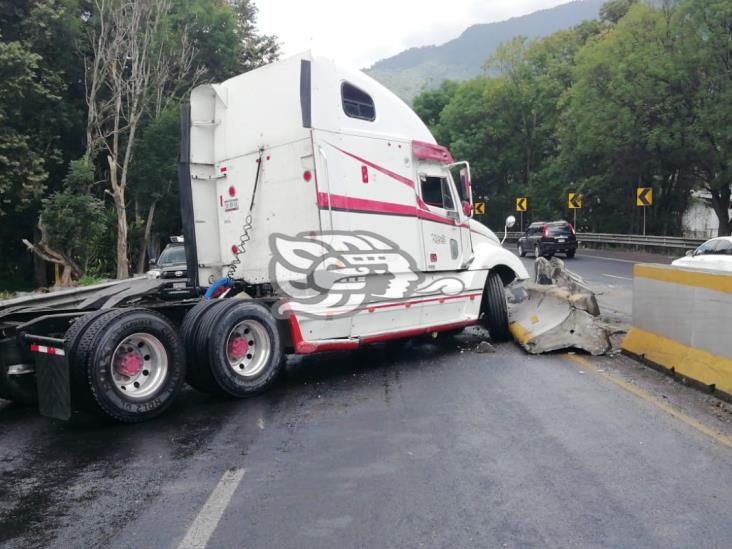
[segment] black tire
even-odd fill
[[[81,403],[88,411],[125,423],[135,423],[148,420],[164,412],[172,403],[185,380],[185,353],[183,344],[174,325],[163,316],[145,309],[121,309],[102,314],[90,323],[79,339],[74,356],[69,359],[73,365],[76,393],[82,396]],[[139,337],[143,335],[153,341],[160,355],[157,362],[161,369],[158,380],[152,387],[153,391],[149,394],[136,397],[126,395],[113,379],[113,361],[116,351],[131,336]],[[145,361],[152,360],[146,356]]]
[[[577,250],[573,250],[566,252],[566,258],[568,259],[572,259],[575,257],[576,251]]]
[[[197,342],[204,315],[214,308],[230,302],[226,300],[215,299],[202,301],[195,305],[185,316],[181,325],[181,336],[185,344],[188,361],[186,380],[191,387],[202,392],[215,394],[220,392],[210,371],[206,346],[207,332],[202,339],[201,344]]]
[[[521,243],[519,243],[518,246],[518,250],[520,257],[524,257],[526,256],[526,252],[523,247]]]
[[[5,399],[24,406],[31,406],[37,404],[38,400],[36,380],[34,374],[8,375],[8,366],[0,359],[0,399]]]
[[[88,411],[95,411],[95,405],[90,393],[87,389],[87,364],[96,339],[106,320],[112,319],[124,313],[125,309],[109,309],[96,311],[82,317],[72,324],[65,336],[65,350],[69,366],[72,405]]]
[[[206,301],[211,305],[202,304],[197,323],[197,327],[192,330],[190,340],[186,342],[190,347],[189,363],[191,372],[187,379],[188,383],[194,388],[202,392],[213,395],[223,396],[227,394],[220,386],[212,371],[209,348],[212,334],[220,316],[230,309],[238,304],[242,300],[227,299]]]
[[[492,340],[498,342],[508,341],[511,337],[509,329],[509,325],[507,301],[502,281],[498,273],[490,272],[485,285],[481,307],[482,311],[482,322],[484,326],[488,331]]]
[[[218,385],[226,394],[238,398],[248,397],[263,392],[275,382],[284,369],[285,357],[282,338],[279,332],[277,322],[268,308],[260,303],[248,300],[234,300],[234,306],[223,309],[213,309],[219,314],[211,331],[208,343],[210,369]],[[227,346],[231,343],[230,337],[236,334],[244,342],[242,363],[235,365],[230,363]],[[245,373],[251,365],[252,373]]]

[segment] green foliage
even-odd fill
[[[693,187],[709,189],[723,234],[732,232],[732,221],[728,217],[732,168],[732,5],[728,0],[666,2],[659,8],[631,0],[612,0],[601,9],[602,21],[590,21],[535,42],[519,37],[500,45],[486,63],[487,76],[451,87],[450,92],[428,91],[415,98],[415,107],[441,143],[449,146],[456,157],[468,159],[474,167],[477,194],[488,197],[494,225],[513,210],[515,197],[528,196],[532,219],[554,219],[573,215],[566,207],[567,192],[578,192],[584,195],[584,207],[578,214],[580,229],[607,232],[640,232],[643,212],[635,206],[635,187],[653,186],[655,194],[655,206],[648,210],[648,231],[658,234],[680,234],[683,215]]]
[[[48,246],[55,245],[88,273],[105,278],[115,272],[115,233],[117,224],[112,203],[101,182],[109,176],[106,154],[93,154],[89,164],[74,160],[84,155],[87,117],[84,66],[92,58],[89,37],[98,22],[95,3],[87,0],[0,0],[0,258],[1,287],[25,289],[32,284],[34,271],[36,286],[48,283],[49,268],[40,268],[20,240],[26,238],[38,244],[41,234],[36,228],[40,214],[48,234]],[[256,28],[256,6],[253,0],[183,0],[171,2],[171,11],[163,23],[161,35],[154,38],[166,42],[168,50],[192,41],[195,54],[190,72],[161,89],[143,115],[137,130],[141,140],[133,151],[128,196],[131,231],[129,241],[133,258],[136,253],[152,201],[158,201],[151,229],[154,238],[180,233],[176,167],[179,134],[178,105],[194,85],[207,81],[220,81],[275,59],[280,53],[275,37],[262,35]]]
[[[78,281],[78,286],[89,286],[100,283],[100,282],[104,282],[104,278],[94,276],[86,275],[81,277]]]
[[[104,205],[103,201],[89,194],[93,181],[93,168],[85,158],[71,163],[69,172],[63,189],[53,193],[47,198],[43,199],[41,217],[46,230],[47,244],[53,249],[62,253],[81,266],[87,265],[93,249],[90,245],[96,235],[104,232],[103,219]]]
[[[29,125],[29,120],[35,116],[34,111],[45,103],[59,100],[53,89],[39,77],[40,56],[28,51],[20,42],[0,43],[0,97],[4,98],[0,104],[0,216],[9,209],[21,209],[29,204],[32,199],[38,198],[43,191],[48,174],[45,168],[45,152],[41,143],[37,142]]]

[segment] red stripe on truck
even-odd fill
[[[398,174],[386,168],[377,165],[365,159],[354,154],[334,146],[333,147],[348,156],[362,163],[383,174],[388,176],[414,189],[415,185],[413,180],[407,177]]]
[[[317,192],[317,205],[322,209],[330,209],[360,213],[390,215],[396,215],[410,217],[415,217],[443,224],[452,225],[459,225],[456,221],[425,210],[419,209],[415,206],[378,201],[368,199],[356,198],[340,195]],[[460,226],[467,227],[467,225],[461,225]]]

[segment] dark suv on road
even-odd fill
[[[557,253],[565,253],[567,258],[574,258],[577,247],[576,233],[572,225],[565,221],[556,221],[554,222],[536,222],[531,224],[524,235],[518,239],[518,250],[521,257],[531,253],[537,258],[541,256],[550,257]]]

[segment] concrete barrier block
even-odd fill
[[[732,395],[732,273],[694,270],[662,265],[643,265],[635,265],[634,282],[633,325],[622,345],[624,351],[728,394]]]

